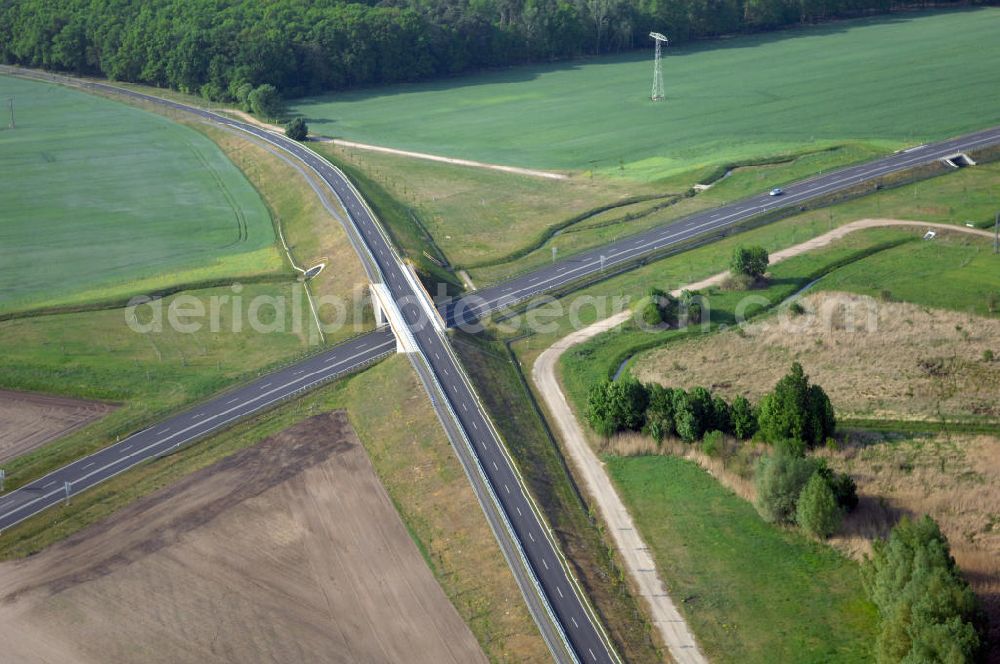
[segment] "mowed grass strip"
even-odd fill
[[[659,104],[649,101],[652,51],[586,61],[518,68],[444,81],[386,87],[301,100],[292,106],[292,114],[305,116],[313,130],[319,133],[405,149],[534,168],[602,171],[647,180],[701,166],[851,141],[881,141],[886,148],[952,135],[1000,122],[1000,75],[992,64],[1000,55],[1000,8],[963,11],[903,14],[668,48],[664,62],[667,100]]]
[[[191,129],[133,107],[52,84],[0,76],[0,96],[15,98],[17,128],[0,130],[0,210],[0,312],[109,300],[180,284],[276,273],[288,270],[278,249],[269,211],[251,184],[208,138]]]
[[[858,566],[828,547],[764,522],[749,503],[736,496],[694,463],[673,457],[654,456],[646,457],[606,457],[607,468],[654,557],[669,591],[689,621],[710,661],[748,663],[869,662],[877,618],[875,609],[864,597]]]

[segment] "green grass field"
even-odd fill
[[[857,565],[826,546],[809,541],[797,532],[783,530],[763,521],[752,506],[728,490],[695,464],[670,456],[633,457],[608,457],[607,468],[652,552],[669,591],[689,621],[710,661],[747,663],[870,662],[870,648],[875,636],[876,611],[865,599]]]
[[[383,189],[405,210],[397,215],[379,205],[380,218],[389,226],[410,257],[421,263],[424,251],[442,254],[456,268],[467,269],[478,287],[550,263],[553,247],[561,257],[709,208],[846,163],[874,158],[880,152],[871,145],[853,144],[836,149],[787,155],[781,163],[739,167],[708,190],[689,196],[690,184],[722,175],[718,170],[705,168],[652,183],[605,177],[579,177],[557,181],[370,152],[327,144],[317,144],[316,149],[354,172],[362,171],[367,182],[354,177],[368,199],[378,204]],[[435,245],[410,241],[412,219],[418,219]]]
[[[133,107],[56,85],[0,76],[0,97],[15,96],[17,128],[0,130],[0,210],[0,312],[118,299],[175,285],[281,272],[285,269],[267,208],[251,184],[209,139],[194,130]]]
[[[817,288],[822,290],[855,292],[876,297],[888,296],[896,300],[987,316],[1000,314],[1000,256],[993,254],[991,242],[987,239],[964,236],[952,236],[944,238],[897,247],[840,268],[817,284]]]
[[[317,133],[413,150],[535,168],[620,173],[632,178],[652,179],[698,167],[853,141],[877,142],[888,149],[1000,123],[1000,75],[993,64],[1000,56],[1000,8],[940,13],[904,14],[669,48],[664,64],[667,101],[650,102],[651,52],[577,62],[519,68],[445,81],[380,88],[301,100],[293,104],[291,113],[303,115]]]

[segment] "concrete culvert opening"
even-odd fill
[[[942,161],[949,166],[955,168],[960,168],[975,165],[975,162],[967,155],[963,153],[960,153],[943,158]]]

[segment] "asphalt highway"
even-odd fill
[[[102,482],[151,458],[158,457],[242,419],[253,415],[277,403],[365,365],[395,351],[395,340],[389,328],[382,328],[375,332],[355,338],[302,362],[267,375],[243,386],[215,397],[149,428],[139,431],[112,445],[67,465],[0,498],[0,532],[37,513],[66,499],[68,482],[70,496]]]
[[[720,207],[696,213],[667,224],[576,255],[494,286],[474,292],[447,306],[444,312],[448,325],[471,324],[489,312],[507,307],[587,277],[677,245],[740,223],[765,212],[794,208],[814,199],[871,181],[883,176],[933,162],[960,152],[1000,144],[1000,126],[940,142],[921,145],[874,161],[829,172],[785,186],[783,196],[770,196],[767,192]]]
[[[368,253],[368,259],[376,265],[433,376],[448,407],[461,428],[464,439],[488,481],[491,495],[478,498],[501,506],[504,523],[492,525],[512,529],[517,541],[521,559],[527,564],[533,586],[542,592],[546,613],[560,626],[558,638],[579,661],[611,664],[620,661],[587,610],[581,593],[567,573],[553,538],[530,501],[506,451],[441,329],[431,324],[431,305],[418,288],[386,235],[352,185],[331,164],[297,142],[258,127],[194,107],[99,83],[82,83],[83,87],[112,92],[183,111],[254,135],[295,156],[312,169],[338,195]],[[365,335],[310,360],[262,379],[186,413],[171,418],[124,441],[67,466],[5,497],[0,504],[0,529],[56,503],[66,495],[59,482],[70,481],[81,490],[126,469],[140,460],[167,452],[204,426],[219,426],[259,411],[262,407],[326,380],[334,370],[359,364],[395,347],[382,333],[382,342],[373,347],[375,335]],[[563,650],[544,629],[545,616],[534,616],[555,654]]]
[[[442,331],[431,324],[428,306],[389,240],[351,184],[331,164],[297,142],[252,125],[194,107],[99,83],[83,83],[82,87],[103,90],[167,106],[254,135],[297,157],[312,169],[340,198],[368,254],[366,260],[377,266],[441,392],[490,486],[491,496],[480,496],[480,500],[495,500],[516,537],[522,555],[575,656],[585,662],[618,662],[596,620],[592,620],[579,591],[563,566],[555,543],[531,502],[502,443]],[[65,482],[69,482],[71,494],[103,481],[151,457],[158,456],[278,402],[374,360],[396,349],[390,330],[382,328],[213,399],[69,465],[0,498],[0,530],[65,499]],[[1000,127],[943,142],[921,146],[869,163],[821,175],[787,186],[785,195],[776,198],[764,194],[696,214],[597,249],[591,250],[465,297],[444,310],[448,324],[472,322],[483,315],[663,249],[733,225],[763,212],[795,206],[820,196],[964,150],[1000,143]]]

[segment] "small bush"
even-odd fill
[[[833,492],[825,479],[818,472],[813,474],[802,490],[798,498],[796,509],[796,522],[805,532],[819,539],[827,539],[837,530],[842,518],[842,513]]]
[[[994,359],[994,352],[990,349],[985,349],[982,354],[982,358],[984,362],[992,362]]]
[[[725,277],[721,284],[722,291],[744,291],[753,289],[758,282],[756,278],[743,274],[730,274]]]
[[[718,456],[722,453],[724,444],[724,437],[721,431],[716,430],[706,433],[702,441],[701,448],[703,453],[710,457],[714,457]]]
[[[775,523],[791,523],[795,521],[797,502],[800,494],[806,484],[816,471],[815,461],[799,456],[795,456],[779,448],[775,453],[760,459],[755,470],[755,482],[757,494],[756,508],[765,520]]]
[[[734,249],[731,259],[730,268],[733,276],[743,275],[753,280],[762,278],[769,264],[769,255],[765,248],[758,246],[747,247],[739,246]]]
[[[800,316],[806,313],[805,309],[797,300],[789,305],[789,311],[792,315],[796,316]]]
[[[248,104],[253,114],[261,118],[266,118],[270,119],[277,118],[283,112],[284,106],[280,94],[274,86],[269,84],[263,84],[254,89],[248,96]]]
[[[296,117],[287,124],[285,128],[285,134],[287,137],[297,141],[304,141],[308,135],[308,126],[302,117]]]

